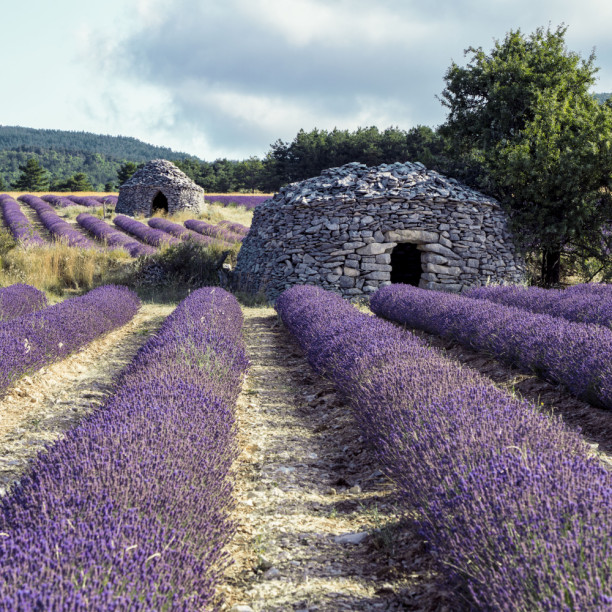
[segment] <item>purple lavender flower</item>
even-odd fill
[[[41,199],[51,204],[56,207],[65,208],[76,204],[66,196],[61,196],[52,194],[41,195]]]
[[[0,206],[4,221],[15,239],[25,246],[42,246],[46,243],[36,230],[30,221],[21,210],[17,201],[7,194],[0,194]]]
[[[143,244],[131,237],[111,226],[101,219],[87,213],[80,213],[76,219],[79,224],[101,241],[106,243],[109,247],[114,248],[120,247],[126,250],[133,257],[156,254],[157,249],[149,245]]]
[[[90,207],[99,207],[103,203],[96,198],[89,196],[83,196],[69,195],[65,196],[74,203],[80,205]]]
[[[568,429],[561,420],[541,414],[530,403],[516,399],[479,374],[448,360],[410,333],[382,319],[364,315],[336,295],[316,287],[294,286],[279,297],[276,307],[284,323],[303,348],[313,369],[332,380],[348,403],[359,426],[381,465],[398,485],[410,514],[416,517],[444,572],[466,583],[478,608],[490,610],[606,610],[612,601],[612,476],[590,452],[578,433]],[[418,306],[417,318],[423,316],[415,298],[407,302],[401,285],[381,289],[373,309],[409,315]],[[437,309],[429,318],[449,325],[455,316]],[[445,293],[423,292],[431,295],[430,305],[445,301]],[[463,298],[473,308],[477,301]]]
[[[527,368],[552,381],[562,383],[575,394],[601,406],[612,408],[612,331],[600,326],[571,322],[565,319],[543,314],[535,314],[519,308],[451,294],[424,290],[406,285],[390,285],[381,289],[371,297],[370,307],[375,314],[415,328],[448,338],[480,351],[484,351],[503,361]]]
[[[46,295],[41,291],[27,284],[15,284],[0,289],[0,321],[5,321],[40,310],[48,306]]]
[[[232,232],[239,235],[244,236],[248,234],[250,228],[245,226],[242,224],[236,222],[232,222],[228,220],[222,220],[216,225],[226,228]]]
[[[178,244],[180,241],[175,237],[160,230],[154,229],[130,217],[119,214],[113,219],[113,223],[123,230],[152,246],[159,247],[165,244]]]
[[[240,242],[245,237],[230,231],[226,228],[216,225],[212,225],[200,220],[191,219],[184,222],[185,227],[201,234],[213,237],[230,244]]]
[[[0,372],[0,397],[17,380],[24,375],[35,371],[46,365],[59,360],[84,346],[101,335],[128,322],[140,308],[140,302],[135,293],[124,287],[108,285],[93,290],[82,296],[68,299],[62,302],[0,324],[0,361],[3,366]]]
[[[474,288],[465,295],[475,299],[484,299],[500,304],[521,308],[535,313],[546,314],[577,322],[602,325],[612,329],[612,285],[602,284],[581,284],[562,290],[515,286],[491,286]]]
[[[222,289],[206,288],[194,292],[169,316],[155,336],[148,340],[118,380],[116,391],[103,406],[37,458],[31,470],[0,504],[0,609],[39,610],[213,610],[214,589],[229,561],[223,549],[235,530],[229,516],[233,502],[229,469],[237,453],[234,409],[248,363],[241,335],[242,315],[238,301]]]
[[[65,241],[69,245],[88,249],[93,248],[97,248],[97,245],[76,229],[69,223],[60,218],[50,204],[38,197],[31,194],[23,194],[18,199],[26,203],[34,209],[43,225],[47,228],[56,239]]]
[[[153,228],[167,233],[181,240],[192,240],[204,244],[209,245],[215,242],[210,236],[205,236],[194,231],[186,228],[179,224],[172,222],[167,219],[160,217],[154,217],[148,220],[148,224]]]

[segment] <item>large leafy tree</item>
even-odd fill
[[[49,176],[45,169],[42,168],[36,158],[32,157],[27,160],[27,162],[19,167],[21,173],[17,180],[13,185],[16,190],[30,191],[34,192],[47,190],[49,187]]]
[[[609,197],[612,173],[612,106],[608,103],[599,105],[589,91],[595,80],[594,54],[585,60],[565,47],[566,27],[561,26],[553,30],[539,29],[527,36],[518,31],[512,31],[487,54],[480,48],[470,48],[465,52],[472,57],[465,68],[453,63],[445,75],[446,87],[442,94],[442,102],[450,111],[441,132],[451,140],[453,153],[478,169],[476,181],[480,187],[499,197],[509,208],[517,236],[523,238],[526,247],[537,250],[541,259],[541,281],[547,285],[559,283],[561,254],[592,243],[612,217],[612,204]]]

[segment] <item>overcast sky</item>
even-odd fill
[[[262,157],[276,139],[292,140],[298,130],[397,126],[406,130],[418,124],[434,127],[444,121],[445,109],[436,98],[444,88],[443,76],[452,61],[465,65],[464,50],[469,46],[482,46],[486,52],[512,28],[531,33],[537,28],[567,24],[567,47],[587,58],[594,48],[600,70],[594,92],[612,92],[612,2],[608,0],[354,0],[108,0],[92,3],[81,0],[23,0],[2,6],[2,34],[0,38],[0,124],[85,131],[134,137],[208,159]]]

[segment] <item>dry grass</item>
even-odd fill
[[[11,197],[16,198],[24,194],[30,194],[40,196],[49,194],[61,196],[73,195],[78,196],[101,196],[118,195],[118,192],[96,192],[92,191],[76,192],[71,192],[43,191],[39,192],[25,191],[6,191],[5,193],[9,194]]]
[[[6,286],[16,283],[27,283],[55,296],[63,296],[66,292],[79,293],[99,285],[115,282],[124,268],[132,259],[124,250],[100,251],[93,249],[86,250],[81,248],[71,247],[61,242],[56,242],[42,247],[15,248],[0,257],[0,286]]]

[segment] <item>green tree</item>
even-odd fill
[[[26,164],[19,166],[21,173],[19,177],[13,186],[17,190],[37,192],[35,191],[44,191],[48,189],[49,185],[49,180],[48,175],[45,169],[41,167],[37,159],[32,157],[27,160]]]
[[[79,192],[88,191],[93,191],[93,187],[88,177],[85,173],[79,172],[81,173],[76,173],[66,181],[53,185],[53,189],[56,191]]]
[[[130,179],[131,177],[142,165],[135,162],[127,161],[120,166],[117,172],[118,184],[119,186],[123,185],[126,181]]]
[[[6,186],[3,180],[2,176],[0,176],[0,191],[2,191],[6,190]]]
[[[561,254],[595,232],[601,233],[604,221],[612,218],[609,194],[612,172],[612,105],[599,105],[589,92],[595,78],[594,54],[585,60],[565,47],[566,26],[560,26],[553,31],[540,29],[528,36],[513,30],[487,54],[480,48],[465,51],[472,56],[466,68],[453,63],[445,75],[446,87],[442,94],[442,102],[450,111],[441,132],[451,143],[450,150],[456,161],[475,169],[474,182],[480,187],[498,197],[509,208],[516,235],[523,237],[525,246],[537,250],[541,259],[541,282],[546,285],[559,283]]]

